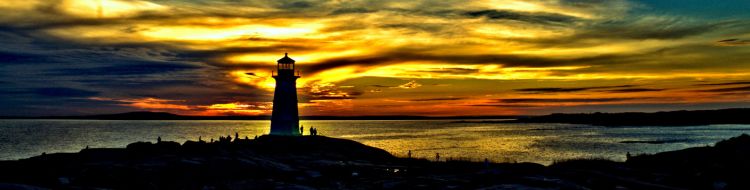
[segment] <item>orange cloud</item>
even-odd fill
[[[190,106],[184,105],[179,103],[185,101],[179,100],[172,100],[153,98],[126,99],[116,99],[97,97],[93,97],[92,100],[108,101],[112,101],[123,102],[119,105],[122,105],[142,109],[155,110],[159,110],[163,109],[168,110],[191,110]]]

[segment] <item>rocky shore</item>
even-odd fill
[[[85,149],[77,153],[62,153],[48,154],[15,161],[0,161],[0,189],[750,189],[750,138],[747,134],[719,142],[714,146],[693,148],[650,155],[632,156],[625,162],[591,159],[561,161],[548,166],[531,163],[500,163],[457,161],[443,161],[437,162],[421,159],[397,158],[383,150],[367,146],[354,141],[317,136],[289,137],[277,136],[262,136],[255,139],[243,139],[217,142],[191,141],[180,144],[176,142],[162,141],[157,143],[143,142],[132,143],[125,148],[102,149],[98,148]]]

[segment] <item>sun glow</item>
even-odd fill
[[[157,26],[151,27],[147,30],[140,33],[148,38],[164,40],[204,41],[217,41],[233,39],[252,38],[281,38],[304,37],[314,37],[313,34],[323,26],[321,24],[309,23],[307,24],[293,24],[288,26],[282,27],[270,25],[258,24],[242,25],[230,27],[217,28],[211,27],[185,26]]]
[[[204,110],[195,115],[259,115],[270,114],[271,108],[271,103],[266,103],[258,105],[252,104],[247,104],[239,102],[235,102],[231,103],[227,103],[213,104],[209,106],[205,106],[199,107],[204,109]]]
[[[294,52],[290,54],[296,61],[297,66],[313,63],[317,63],[325,60],[355,56],[367,55],[372,52],[364,49],[352,48],[336,48],[334,49],[323,49],[313,52]],[[241,54],[227,57],[226,60],[231,63],[237,64],[248,63],[268,63],[270,68],[276,64],[275,60],[279,59],[280,53],[253,53],[251,54]]]
[[[134,16],[141,12],[148,11],[159,11],[167,9],[167,7],[154,3],[146,1],[132,0],[133,1],[111,0],[65,0],[62,4],[63,10],[70,14],[83,17],[102,18],[110,18]]]
[[[271,76],[271,69],[267,70],[244,70],[232,71],[229,75],[237,82],[241,84],[256,86],[264,90],[273,91],[276,85],[274,80]]]
[[[491,7],[495,9],[505,10],[509,10],[527,12],[552,12],[567,15],[584,18],[591,18],[596,17],[589,13],[572,9],[555,6],[550,6],[547,2],[543,1],[532,1],[510,0],[482,0],[474,2],[479,7]]]
[[[185,100],[172,100],[147,97],[149,98],[125,99],[118,99],[98,97],[92,97],[91,100],[106,101],[110,101],[121,102],[121,105],[133,107],[143,109],[153,109],[176,110],[188,110],[192,109],[187,105],[184,105]]]

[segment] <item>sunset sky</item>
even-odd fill
[[[296,61],[302,76],[298,81],[300,115],[414,115],[437,116],[470,115],[531,115],[564,112],[609,112],[750,107],[750,0],[668,0],[646,1],[590,0],[433,0],[390,1],[386,0],[225,0],[221,1],[121,0],[24,0],[20,1],[0,1],[0,115],[80,115],[143,111],[160,111],[191,115],[270,115],[274,81],[270,76],[277,60],[287,52]]]

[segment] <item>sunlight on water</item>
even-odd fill
[[[307,135],[311,126],[318,128],[320,135],[350,139],[372,146],[384,149],[395,155],[404,157],[410,149],[414,157],[434,158],[435,153],[440,153],[441,158],[459,158],[479,161],[485,158],[498,162],[534,162],[548,164],[556,160],[576,158],[605,158],[623,161],[627,151],[633,154],[652,153],[698,146],[711,145],[720,140],[750,132],[750,125],[725,125],[674,127],[621,127],[611,128],[583,125],[561,124],[510,124],[488,123],[463,123],[447,120],[351,121],[301,121]],[[165,140],[181,142],[188,140],[197,140],[200,135],[205,140],[239,133],[241,138],[264,134],[268,133],[269,121],[113,121],[91,120],[0,120],[0,160],[17,159],[38,155],[44,152],[76,152],[88,145],[93,148],[108,147],[123,147],[129,143],[140,141],[154,141],[159,135]]]

